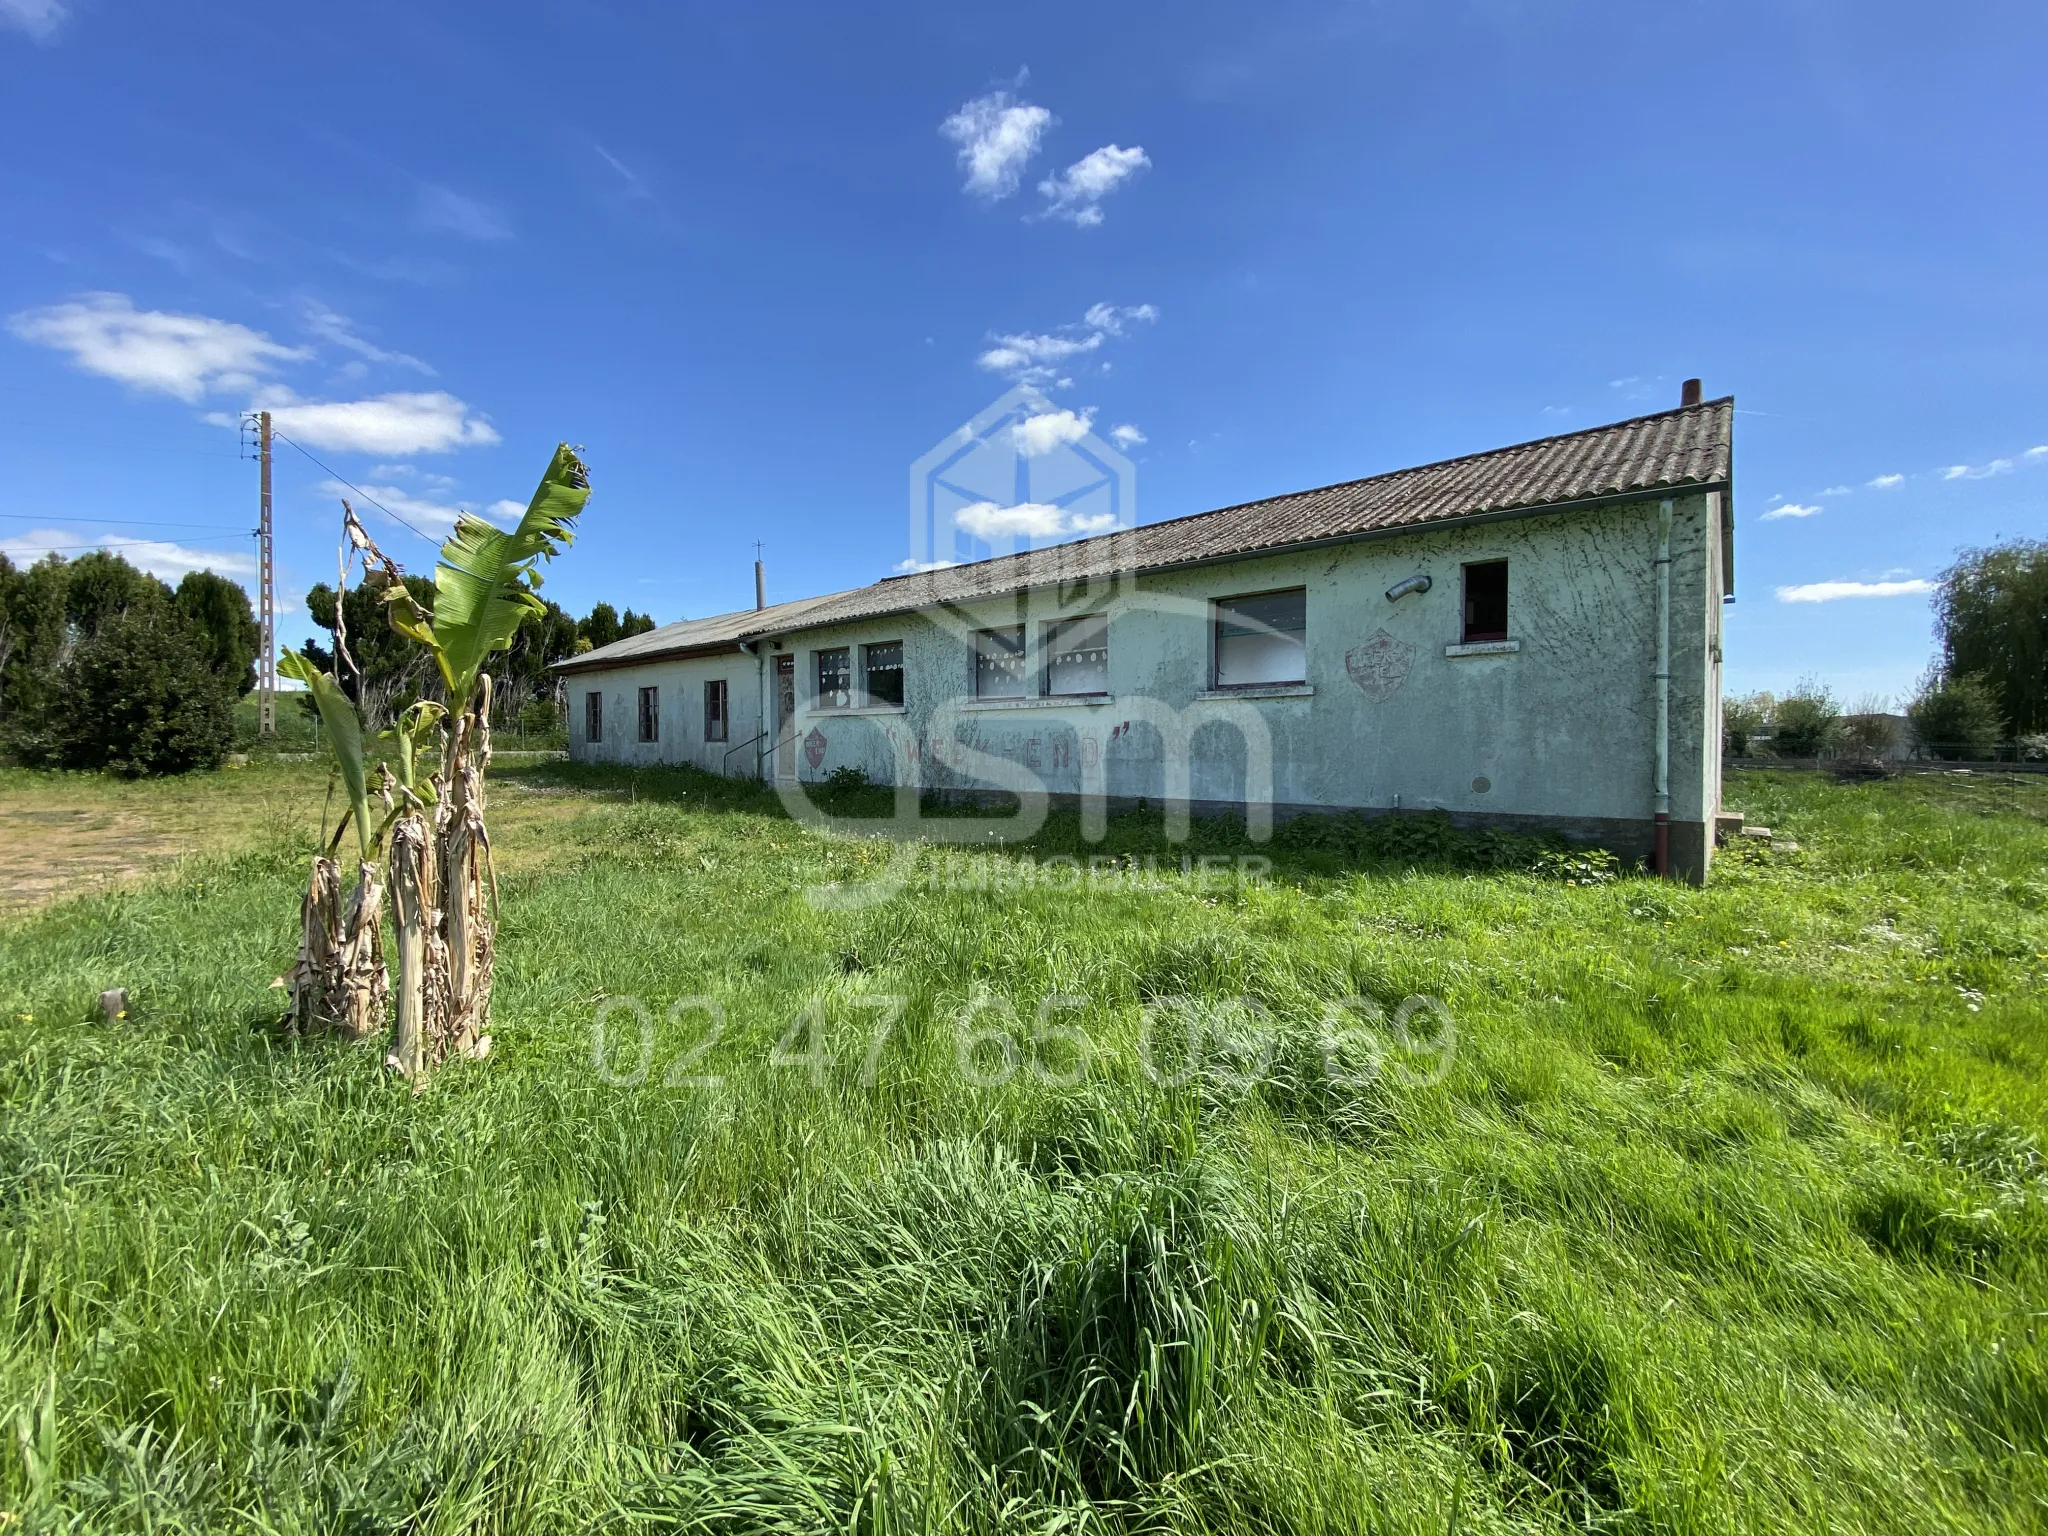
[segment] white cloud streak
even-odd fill
[[[265,334],[234,323],[197,315],[137,310],[126,294],[92,293],[70,302],[22,312],[11,317],[8,328],[21,339],[68,353],[78,368],[138,388],[197,403],[208,392],[249,389],[281,363],[309,359],[308,349],[280,345]]]
[[[1129,324],[1156,322],[1159,312],[1155,305],[1117,306],[1100,302],[1089,309],[1079,324],[1065,325],[1051,332],[1000,334],[992,338],[994,344],[980,354],[976,364],[985,371],[1001,374],[1019,382],[1042,384],[1057,380],[1061,366],[1075,357],[1099,350],[1107,339],[1124,335]]]
[[[53,42],[57,33],[68,16],[69,8],[64,0],[0,0],[0,26],[22,31],[39,43]]]
[[[307,300],[302,308],[307,328],[317,337],[371,362],[406,367],[431,377],[436,371],[425,362],[408,354],[383,349],[355,334],[349,319],[316,300]]]
[[[1922,594],[1934,590],[1934,583],[1924,579],[1873,581],[1829,581],[1798,585],[1779,586],[1776,591],[1777,600],[1784,603],[1823,603],[1847,599],[1886,598]]]
[[[1103,220],[1102,200],[1141,170],[1149,168],[1152,163],[1142,147],[1124,148],[1111,143],[1094,151],[1062,172],[1040,182],[1038,190],[1049,202],[1041,217],[1066,220],[1080,227],[1098,226]]]
[[[1135,425],[1126,423],[1118,425],[1111,430],[1110,436],[1119,448],[1126,450],[1143,445],[1148,441],[1146,434]]]
[[[1078,514],[1052,505],[1028,502],[1006,507],[986,500],[960,508],[954,515],[955,526],[984,541],[992,542],[1004,538],[1026,537],[1040,539],[1065,537],[1109,531],[1117,525],[1113,514]]]
[[[393,457],[419,453],[439,453],[466,447],[494,445],[502,439],[484,416],[472,412],[464,401],[446,392],[393,393],[362,400],[337,402],[302,401],[287,390],[276,390],[257,398],[256,407],[270,409],[276,429],[308,447]]]
[[[358,491],[338,481],[329,480],[317,488],[326,495],[358,502],[365,496],[372,498],[386,511],[410,523],[430,525],[438,529],[451,529],[461,514],[469,512],[499,523],[514,521],[526,511],[525,505],[508,499],[496,501],[481,509],[445,504],[391,485],[365,484]]]
[[[963,190],[993,203],[1016,193],[1025,167],[1037,152],[1044,133],[1056,122],[1050,111],[1014,97],[1008,91],[996,91],[967,102],[940,124],[940,133],[958,146],[958,163],[965,175]]]
[[[488,204],[439,186],[428,184],[420,188],[417,201],[417,214],[420,224],[427,229],[453,233],[477,241],[494,241],[510,238],[513,233],[508,223]]]
[[[67,560],[100,548],[126,559],[129,564],[171,582],[194,570],[210,570],[228,577],[254,577],[258,571],[253,554],[195,549],[167,541],[140,539],[118,533],[86,535],[55,528],[38,528],[25,533],[0,536],[0,551],[18,564],[29,565],[55,551]]]
[[[1883,490],[1893,489],[1904,483],[1905,475],[1897,473],[1891,473],[1877,476],[1867,482],[1867,488]]]
[[[1770,509],[1761,515],[1760,521],[1772,521],[1784,519],[1802,519],[1822,513],[1825,509],[1818,505],[1804,505],[1792,503],[1787,503]]]
[[[1018,451],[1027,457],[1040,457],[1060,447],[1077,442],[1089,435],[1092,428],[1093,411],[1085,411],[1078,414],[1069,408],[1032,415],[1014,425],[1011,430]]]

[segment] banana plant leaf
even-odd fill
[[[296,652],[285,651],[278,661],[279,674],[303,682],[312,694],[350,802],[362,857],[366,861],[371,857],[373,828],[370,818],[367,768],[362,724],[355,707],[333,677]]]
[[[574,540],[574,522],[590,495],[586,466],[566,443],[557,450],[517,528],[507,531],[475,515],[463,514],[441,550],[434,575],[435,599],[432,615],[423,612],[400,582],[379,579],[395,628],[432,650],[446,686],[451,713],[460,714],[489,655],[508,648],[520,623],[530,613],[545,611],[536,590],[543,581],[536,562],[552,558]]]
[[[423,802],[432,803],[435,797],[431,779],[431,760],[427,758],[426,749],[434,743],[446,714],[444,707],[432,701],[421,701],[407,709],[392,729],[378,734],[379,746],[389,746],[396,763],[396,776],[400,785]]]

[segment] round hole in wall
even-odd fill
[[[1483,775],[1472,779],[1471,787],[1473,792],[1481,794],[1488,793],[1492,787],[1489,779]]]

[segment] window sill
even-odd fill
[[[991,711],[1075,707],[1091,707],[1109,705],[1115,702],[1114,694],[1092,694],[1086,695],[1035,696],[1011,698],[995,698],[963,700],[959,707],[969,711]]]
[[[1471,642],[1445,646],[1444,655],[1448,658],[1475,656],[1491,656],[1517,653],[1521,648],[1521,642],[1517,639]]]
[[[851,716],[868,716],[899,715],[907,713],[906,705],[871,705],[859,706],[812,708],[805,713],[811,718],[827,718]]]
[[[1312,697],[1316,691],[1313,685],[1304,683],[1249,685],[1202,690],[1195,695],[1197,701],[1216,701],[1236,699],[1271,699]]]

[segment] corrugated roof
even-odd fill
[[[1608,425],[983,561],[897,577],[822,598],[676,625],[574,658],[565,668],[622,662],[746,638],[1134,571],[1154,570],[1276,551],[1292,546],[1363,537],[1480,516],[1502,516],[1677,488],[1726,486],[1732,482],[1732,396]],[[694,627],[705,637],[679,643],[661,638]]]
[[[554,671],[569,671],[632,664],[678,655],[727,649],[753,634],[793,627],[807,611],[852,594],[841,592],[692,620],[684,620],[606,645],[554,664]]]

